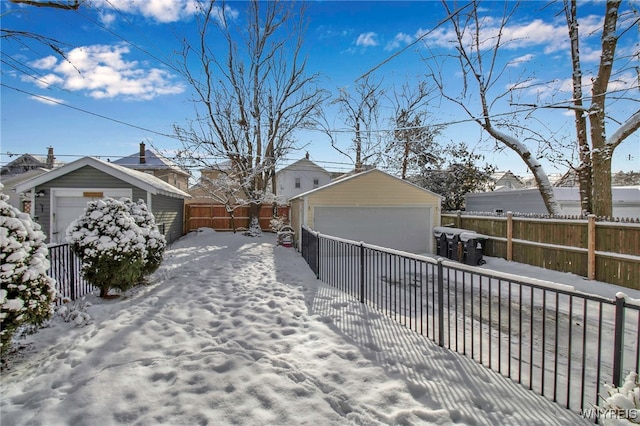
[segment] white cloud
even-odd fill
[[[194,15],[200,10],[201,6],[199,0],[93,0],[96,8],[104,10],[116,10],[120,12],[132,14],[139,14],[145,17],[161,23],[167,23],[174,22],[186,19]],[[225,6],[224,13],[228,19],[234,19],[238,17],[239,12],[229,6]],[[113,23],[114,15],[107,12],[103,12],[102,17],[102,22],[106,25]],[[214,6],[213,14],[215,18],[219,20],[222,16],[222,8],[218,6]]]
[[[56,105],[64,103],[65,102],[61,99],[47,96],[30,96],[30,98],[36,101],[49,105]]]
[[[520,56],[513,59],[506,65],[509,67],[519,67],[521,64],[530,62],[534,57],[534,55],[532,54],[526,54],[521,56]]]
[[[368,33],[363,33],[358,36],[356,42],[356,46],[361,46],[368,47],[377,46],[378,44],[377,39],[376,41],[377,34],[374,32],[366,32]]]
[[[407,34],[403,33],[398,33],[391,42],[387,43],[385,50],[389,51],[397,49],[403,45],[407,45],[414,41],[413,37]]]
[[[53,60],[49,57],[32,62],[30,65],[49,72],[35,81],[37,85],[44,88],[54,84],[71,91],[88,91],[89,96],[97,99],[121,97],[138,100],[149,100],[161,95],[182,93],[184,89],[182,84],[174,82],[173,76],[165,70],[154,68],[145,69],[136,61],[128,61],[123,57],[129,53],[129,47],[122,45],[116,46],[95,45],[76,48],[67,53],[68,60],[62,61]]]

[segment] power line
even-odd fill
[[[96,113],[77,107],[58,101],[54,99],[36,94],[8,85],[4,83],[0,83],[0,86],[38,98],[50,103],[53,103],[59,105],[78,111],[104,119],[110,121],[148,132],[158,135],[174,139],[178,138],[174,135],[166,134],[123,121],[100,114]]]
[[[391,55],[387,58],[360,76],[354,81],[357,81],[367,76],[379,68],[404,52],[415,45],[419,42],[424,38],[432,33],[446,22],[466,8],[473,3],[469,3],[466,5],[461,7],[453,12],[448,16],[439,21],[435,26],[435,27],[428,31],[423,34],[415,40],[403,48]]]

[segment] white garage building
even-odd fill
[[[303,193],[291,199],[291,223],[299,243],[301,225],[324,234],[414,253],[432,253],[434,245],[433,238],[433,228],[440,225],[441,196],[376,169],[373,169],[338,180],[314,190]]]

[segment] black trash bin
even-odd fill
[[[452,228],[447,230],[446,234],[447,252],[447,257],[452,260],[457,261],[461,260],[459,254],[459,248],[458,248],[460,240],[460,235],[462,230],[456,228]]]
[[[448,257],[448,252],[446,236],[445,232],[446,232],[447,228],[439,227],[435,227],[433,231],[436,243],[436,256]]]
[[[471,265],[482,265],[487,262],[483,259],[483,248],[487,237],[473,232],[464,232],[460,234],[460,240],[463,244],[463,257],[462,261],[466,264]]]

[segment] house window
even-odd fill
[[[295,188],[301,188],[301,182],[299,177],[297,178],[295,178]]]
[[[319,187],[319,180],[318,178],[314,178],[313,183],[313,185],[314,189]]]

